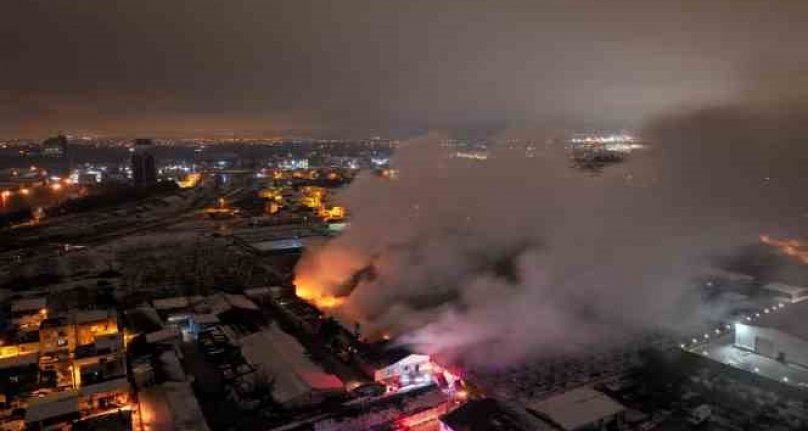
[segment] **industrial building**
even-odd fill
[[[262,370],[275,379],[272,389],[272,396],[275,401],[285,406],[292,406],[296,407],[317,404],[330,396],[339,394],[344,391],[344,385],[337,377],[324,371],[309,358],[304,347],[295,339],[281,330],[275,324],[269,328],[245,337],[240,340],[242,354],[245,360],[254,368]]]
[[[808,327],[805,323],[805,317],[808,312],[808,302],[801,302],[763,315],[757,320],[745,323],[736,323],[735,328],[734,346],[767,358],[773,359],[785,364],[792,364],[808,368]]]

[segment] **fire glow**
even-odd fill
[[[808,264],[808,243],[803,242],[795,239],[790,239],[780,240],[772,238],[767,235],[760,235],[760,241],[765,244],[775,248],[782,253],[797,259],[804,264]]]
[[[345,298],[326,294],[320,289],[316,287],[315,283],[297,277],[294,282],[295,286],[295,292],[298,297],[312,304],[320,309],[331,309],[339,307],[344,304]]]

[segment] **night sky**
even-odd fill
[[[368,136],[372,134],[410,134],[426,130],[499,129],[541,124],[634,128],[655,115],[713,105],[798,102],[808,94],[808,53],[808,2],[724,0],[696,1],[518,1],[514,0],[304,1],[211,1],[27,0],[3,2],[0,12],[0,136],[45,136],[59,131],[77,133],[192,135],[251,134],[305,134],[313,136]]]

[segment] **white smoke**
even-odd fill
[[[485,365],[514,362],[550,351],[598,348],[647,329],[674,329],[692,321],[701,311],[693,279],[711,266],[711,258],[755,241],[761,231],[772,232],[796,227],[806,204],[791,197],[804,183],[800,170],[807,151],[791,134],[805,130],[793,117],[783,121],[773,115],[726,109],[689,113],[658,120],[644,132],[653,148],[593,176],[571,168],[561,144],[543,146],[535,158],[524,158],[524,150],[496,145],[486,161],[448,158],[436,136],[413,141],[399,150],[395,162],[400,174],[395,182],[365,174],[340,196],[353,213],[351,229],[319,250],[305,255],[297,269],[330,295],[347,296],[347,302],[336,312],[361,321],[367,334],[391,331],[418,350],[462,358],[467,362]],[[354,290],[345,287],[346,280],[371,264],[372,276],[361,277]]]

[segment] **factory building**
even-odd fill
[[[761,318],[746,324],[736,323],[735,330],[734,346],[783,363],[797,365],[803,367],[808,367],[808,328],[805,324],[805,317],[808,312],[808,302],[804,301],[767,314],[763,314]]]

